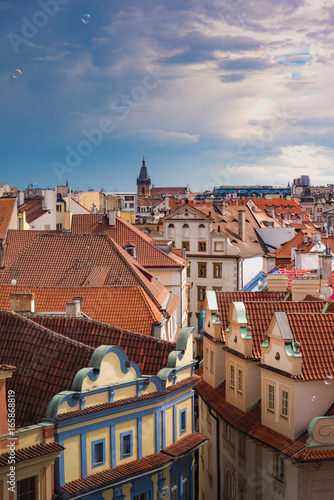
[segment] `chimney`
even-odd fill
[[[115,226],[116,224],[116,217],[118,217],[120,216],[120,212],[116,210],[108,210],[107,214],[110,227],[111,226]]]
[[[309,244],[309,240],[308,235],[306,232],[303,234],[303,245],[305,245],[305,246]]]
[[[324,276],[328,281],[328,285],[331,286],[332,282],[332,257],[331,255],[319,254],[318,259],[319,257],[319,269],[323,272]]]
[[[245,211],[243,208],[238,210],[238,234],[239,238],[243,241],[245,241]]]
[[[182,248],[181,251],[181,257],[184,259],[186,259],[186,248]]]
[[[20,191],[22,190],[18,191],[18,201],[17,199],[18,206],[20,206],[24,204],[24,191]]]
[[[297,278],[292,280],[292,287],[291,285],[292,293],[292,301],[303,301],[307,295],[311,295],[315,297],[319,297],[320,284],[320,280],[315,274],[313,279],[313,277],[306,277],[305,275],[301,278]]]
[[[268,274],[269,274],[270,271],[275,268],[276,264],[276,260],[275,256],[269,255],[263,255],[263,273]]]
[[[0,435],[5,435],[9,433],[9,426],[7,408],[7,393],[9,399],[8,404],[13,393],[6,390],[6,380],[12,377],[15,367],[7,365],[0,365]],[[7,441],[0,441],[0,449],[7,446]],[[10,426],[10,430],[15,431],[15,427]],[[10,405],[11,409],[14,406]]]
[[[269,274],[267,277],[267,290],[270,291],[280,291],[287,292],[288,290],[288,276],[285,274]]]
[[[271,218],[275,218],[275,216],[274,207],[272,206],[268,206],[265,211],[266,211],[266,212]]]
[[[295,256],[297,251],[297,246],[295,245],[293,246],[291,246],[291,262],[295,260]]]
[[[35,294],[28,291],[29,292],[11,293],[9,294],[10,298],[10,310],[18,313],[23,312],[35,312]]]
[[[225,199],[215,199],[213,202],[213,207],[218,210],[220,214],[224,216],[226,215],[227,205],[228,205]]]
[[[66,303],[66,316],[69,317],[78,317],[80,314],[80,301],[78,300],[73,300],[75,301]]]

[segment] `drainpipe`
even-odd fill
[[[217,500],[221,499],[220,498],[220,447],[220,441],[219,443],[220,435],[220,424],[219,420],[212,412],[212,410],[210,406],[208,406],[210,415],[215,419],[217,425],[216,426],[216,431],[217,429],[216,436],[216,446],[217,454],[216,452],[217,458]]]

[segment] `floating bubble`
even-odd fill
[[[81,20],[82,20],[83,23],[88,24],[90,21],[91,20],[91,16],[88,14],[84,14],[84,15]]]
[[[22,75],[22,71],[19,69],[15,69],[12,74],[12,77],[15,79],[19,79]]]
[[[333,381],[333,378],[329,375],[327,375],[324,380],[324,383],[327,385],[331,385]]]
[[[263,45],[259,44],[258,44],[254,46],[253,52],[256,57],[264,57],[265,53],[265,49]]]

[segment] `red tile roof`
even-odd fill
[[[6,241],[4,257],[3,261],[0,266],[1,267],[6,267],[15,260],[22,251],[40,234],[44,234],[61,233],[61,231],[48,231],[26,230],[8,230]]]
[[[55,316],[34,315],[29,317],[35,322],[46,328],[65,336],[73,340],[95,348],[101,345],[117,345],[123,348],[130,360],[137,363],[142,373],[156,375],[160,369],[166,367],[169,353],[175,349],[175,345],[166,341],[116,328],[99,322],[93,321],[83,318],[70,318]]]
[[[64,485],[61,489],[70,495],[74,495],[86,490],[91,490],[104,485],[135,476],[141,473],[146,473],[164,466],[173,461],[173,458],[180,455],[174,455],[168,451],[169,447],[164,452],[156,453],[114,468],[73,481]],[[206,437],[197,432],[182,439],[174,446],[184,450],[183,453],[188,453],[202,443],[206,441]]]
[[[256,204],[258,208],[263,209],[267,209],[271,207],[282,213],[283,211],[286,212],[300,213],[304,212],[300,205],[293,199],[288,200],[285,198],[274,198],[270,199],[262,198],[252,198],[252,201]]]
[[[305,229],[305,230],[298,232],[294,237],[284,244],[271,253],[274,255],[279,263],[279,259],[289,260],[291,263],[291,250],[292,246],[296,246],[298,250],[303,249],[308,250],[314,246],[312,243],[312,234],[316,231],[313,229]],[[308,245],[304,245],[304,236],[305,232],[309,237],[308,241],[309,241]]]
[[[106,214],[102,218],[102,223],[100,223],[100,214],[83,215],[79,215],[73,215],[72,220],[72,232],[75,234],[97,234],[106,233],[119,245],[123,248],[130,243],[136,246],[137,254],[137,260],[143,267],[152,268],[170,268],[180,268],[186,266],[186,260],[181,258],[177,259],[172,254],[167,254],[155,246],[156,242],[149,236],[131,224],[121,217],[116,217],[116,222],[114,226],[110,226]]]
[[[296,440],[292,440],[261,424],[261,401],[246,412],[242,411],[230,404],[226,402],[225,387],[225,381],[215,389],[201,379],[196,385],[195,389],[199,394],[203,401],[219,414],[225,421],[237,430],[287,456],[302,462],[332,459],[334,458],[334,449],[319,451],[307,448],[305,446],[308,435],[306,432]]]
[[[187,453],[192,449],[207,441],[207,437],[197,432],[189,435],[181,439],[177,442],[166,448],[166,453],[167,453],[175,457],[177,457],[183,454]]]
[[[162,320],[163,314],[154,303],[141,286],[115,286],[113,287],[29,287],[30,291],[35,294],[35,312],[66,313],[66,303],[72,302],[75,297],[81,297],[81,311],[92,320],[102,322],[116,327],[150,336],[152,332],[152,325]],[[10,310],[10,299],[9,294],[16,290],[12,285],[0,285],[0,309],[6,310]],[[26,291],[26,287],[22,286],[18,286],[17,289],[18,293]]]
[[[161,307],[161,305],[169,293],[165,287],[124,250],[120,247],[106,234],[72,234],[68,233],[54,234],[39,234],[28,246],[3,272],[0,276],[0,284],[10,284],[12,279],[16,277],[19,284],[27,287],[40,286],[59,286],[63,287],[76,286],[105,286],[122,285],[139,286],[143,287],[157,307]]]
[[[54,442],[44,444],[42,443],[30,447],[18,449],[16,447],[15,454],[15,463],[19,463],[25,461],[32,460],[51,454],[55,454],[59,455],[64,448],[59,444]],[[3,453],[0,452],[0,468],[8,467],[9,461],[11,456],[9,452]]]
[[[150,190],[151,194],[163,194],[167,195],[186,194],[188,190],[188,188],[186,187],[155,187]]]
[[[15,390],[16,398],[16,425],[20,427],[38,423],[45,416],[48,405],[54,395],[63,390],[70,390],[74,376],[81,368],[89,366],[90,359],[94,351],[92,348],[53,332],[35,323],[29,319],[7,311],[0,311],[0,363],[14,365],[16,369],[12,377],[7,382],[7,389]]]
[[[0,240],[5,240],[8,229],[9,224],[11,220],[16,201],[16,198],[0,198]]]
[[[42,207],[42,197],[33,197],[35,198],[26,199],[24,203],[18,207],[19,212],[20,211],[25,211],[26,213],[26,222],[29,224],[34,221],[38,218],[45,214],[49,212],[48,210],[44,210]]]
[[[267,291],[259,292],[229,292],[217,291],[216,293],[217,297],[219,312],[221,320],[221,326],[224,331],[228,326],[228,315],[230,304],[233,302],[269,302],[278,302],[283,300],[286,295],[286,292],[271,292]]]
[[[297,341],[301,344],[302,362],[302,369],[303,377],[307,380],[324,380],[328,376],[334,378],[334,314],[322,314],[318,313],[308,314],[287,313],[288,319],[295,342]]]
[[[299,317],[300,314],[304,315],[308,317],[313,315],[317,316],[326,317],[326,321],[329,321],[334,327],[334,315],[327,310],[326,314],[322,316],[321,312],[324,308],[325,302],[315,301],[313,302],[309,301],[301,302],[291,301],[285,302],[244,302],[248,322],[248,326],[252,328],[251,332],[253,345],[253,358],[257,359],[261,359],[261,345],[263,342],[263,335],[266,333],[272,318],[275,312],[284,312],[288,313],[288,317],[295,315]],[[304,372],[304,365],[306,361],[303,355],[303,374]],[[303,329],[305,323],[301,323]],[[298,341],[296,337],[294,341]]]

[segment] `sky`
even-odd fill
[[[101,0],[97,1],[77,0],[0,1],[0,58],[0,101],[1,105],[0,182],[23,189],[30,183],[40,187],[51,187],[68,182],[75,189],[135,190],[143,153],[154,186],[189,186],[192,191],[204,191],[220,185],[263,184],[275,186],[285,186],[301,175],[309,175],[313,185],[334,183],[334,114],[333,110],[334,54],[334,2],[318,0],[143,0]]]

